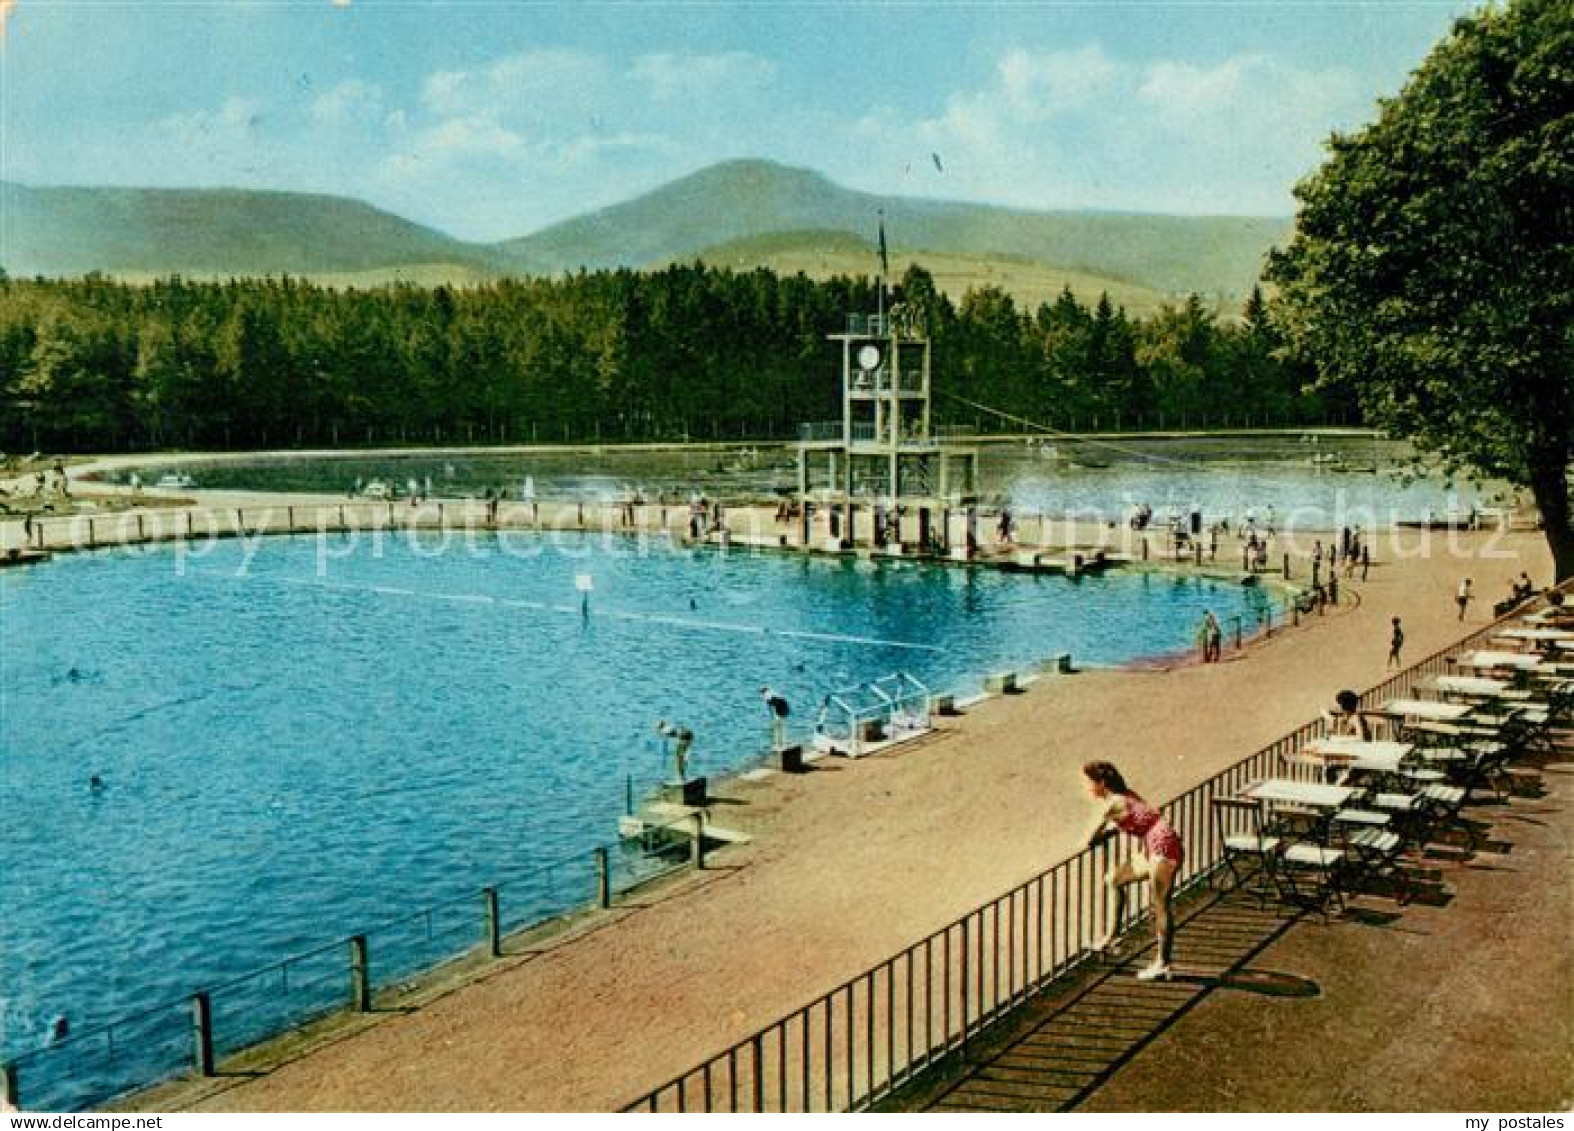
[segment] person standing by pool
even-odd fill
[[[1402,667],[1401,652],[1405,640],[1400,617],[1392,617],[1392,630],[1387,665],[1396,668]]]
[[[1222,628],[1212,609],[1206,611],[1197,633],[1197,641],[1202,653],[1203,663],[1217,662],[1220,658],[1222,643]]]
[[[768,686],[761,686],[761,695],[771,721],[773,750],[780,751],[785,743],[786,720],[790,713],[790,707],[786,699]]]
[[[687,764],[688,752],[694,738],[693,732],[688,728],[672,724],[664,720],[658,720],[655,728],[657,733],[664,741],[670,739],[675,743],[671,750],[676,783],[687,782]]]
[[[1185,857],[1182,841],[1164,816],[1129,787],[1118,769],[1107,761],[1091,761],[1081,768],[1088,794],[1103,807],[1097,822],[1085,840],[1090,849],[1105,837],[1107,825],[1140,839],[1144,850],[1116,866],[1104,880],[1116,896],[1112,930],[1096,945],[1099,950],[1106,950],[1113,944],[1124,914],[1127,888],[1145,880],[1151,882],[1155,932],[1159,950],[1153,961],[1135,975],[1142,981],[1171,978],[1174,926],[1172,900],[1176,876]]]

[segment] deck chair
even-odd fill
[[[1260,800],[1234,797],[1215,797],[1211,801],[1219,842],[1222,846],[1223,868],[1232,881],[1226,892],[1246,889],[1248,881],[1252,881],[1250,889],[1262,907],[1266,904],[1268,894],[1272,891],[1274,860],[1281,846],[1281,838],[1267,833],[1264,822],[1263,804]]]

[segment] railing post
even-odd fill
[[[357,935],[350,938],[351,1003],[353,1009],[359,1012],[369,1012],[371,1008],[371,989],[367,939],[365,935]]]
[[[969,918],[964,918],[961,925],[959,984],[960,992],[960,1048],[965,1059],[969,1033],[970,991],[969,937]]]
[[[16,1065],[8,1061],[0,1065],[0,1098],[8,1110],[20,1110],[21,1105],[18,1072]]]
[[[97,544],[96,529],[96,519],[89,518],[89,542],[90,548],[96,548]]]
[[[764,1113],[764,1065],[762,1035],[757,1033],[752,1042],[752,1113]]]
[[[610,908],[611,904],[611,882],[608,849],[604,846],[600,846],[594,850],[597,884],[597,906],[603,909]]]
[[[211,1000],[208,993],[200,991],[193,994],[191,1000],[191,1012],[194,1070],[199,1077],[210,1077],[214,1075],[214,1053],[212,1025]]]
[[[490,956],[498,958],[501,954],[501,925],[498,892],[494,887],[484,887],[482,891],[486,939]]]
[[[690,857],[691,864],[697,871],[704,868],[703,825],[703,818],[701,814],[695,813],[691,819],[693,823],[693,834],[691,842]]]
[[[139,541],[145,540],[144,514],[138,513],[137,518],[137,523],[138,537]]]
[[[1291,577],[1290,555],[1286,551],[1283,556],[1283,578],[1287,580]]]

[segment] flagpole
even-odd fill
[[[883,220],[883,208],[877,211],[879,216],[879,251],[881,267],[877,309],[882,335],[886,332],[884,309],[884,305],[888,264],[885,232]]]

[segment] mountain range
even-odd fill
[[[956,298],[968,286],[990,281],[1034,303],[1068,285],[1089,301],[1101,290],[1139,313],[1171,296],[1195,292],[1230,302],[1250,290],[1268,248],[1289,238],[1291,220],[1272,217],[1201,217],[1086,211],[1037,212],[955,201],[879,196],[843,188],[817,172],[754,159],[714,165],[622,203],[555,224],[523,237],[490,244],[464,242],[352,198],[255,190],[38,187],[0,181],[0,266],[14,277],[78,275],[92,271],[133,279],[172,274],[214,277],[285,273],[343,284],[371,284],[393,280],[464,283],[496,277],[615,267],[649,268],[694,259],[737,268],[765,266],[822,277],[834,273],[874,274],[878,267],[875,239],[882,212],[895,275],[911,260],[926,265]]]

